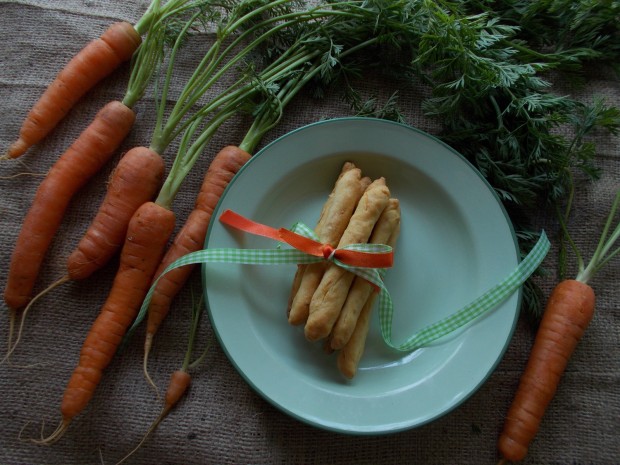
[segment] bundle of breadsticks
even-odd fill
[[[347,379],[355,376],[364,348],[369,327],[371,313],[377,293],[373,286],[365,280],[332,263],[322,262],[308,265],[299,265],[294,278],[288,306],[288,319],[290,324],[297,325],[304,324],[304,334],[309,341],[323,340],[327,353],[338,351],[337,364],[340,371]],[[345,162],[332,190],[322,209],[315,231],[321,243],[337,248],[356,243],[367,243],[386,244],[394,247],[400,230],[400,202],[392,197],[383,177],[373,180],[362,176],[362,171],[351,162]]]

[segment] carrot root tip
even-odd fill
[[[144,347],[143,370],[144,376],[149,385],[152,387],[156,394],[158,400],[160,400],[161,396],[160,392],[158,388],[152,379],[149,373],[148,368],[148,357],[152,346],[153,334],[149,333],[146,336]]]
[[[51,433],[49,437],[38,439],[32,439],[30,440],[36,444],[43,445],[51,445],[60,440],[68,428],[71,421],[67,419],[63,419],[55,431]]]
[[[151,425],[135,448],[133,449],[117,462],[115,465],[119,465],[126,461],[130,457],[139,449],[140,449],[152,433],[166,416],[169,411],[169,408],[168,410],[164,408],[160,414]]]
[[[15,328],[15,324],[17,317],[16,310],[11,308],[10,307],[9,312],[9,330],[7,338],[7,352],[3,359],[0,361],[0,365],[10,361],[10,357],[13,351],[13,339]]]
[[[5,155],[7,159],[16,158],[22,155],[26,152],[29,147],[27,143],[20,138],[11,145]]]
[[[147,359],[151,349],[153,342],[154,337],[153,333],[148,332],[146,335],[145,339],[144,348],[144,354],[145,360]]]
[[[5,180],[14,179],[22,176],[43,177],[44,177],[48,174],[46,173],[24,172],[20,172],[15,174],[6,176],[0,176],[0,179]],[[0,156],[0,160],[4,160],[9,159],[6,157]]]
[[[7,361],[10,356],[15,350],[21,339],[24,327],[26,316],[34,304],[43,296],[55,288],[70,280],[69,276],[63,276],[38,294],[30,301],[22,313],[20,323],[15,342],[11,347],[10,345],[7,354],[0,364],[6,359]],[[15,310],[11,310],[12,327],[14,324],[16,318]],[[10,330],[11,335],[9,338],[9,344],[11,344],[13,329]]]

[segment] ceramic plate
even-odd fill
[[[386,283],[395,304],[393,339],[398,343],[422,327],[458,310],[513,270],[519,262],[517,242],[509,218],[489,185],[463,157],[430,135],[410,127],[381,120],[362,118],[345,118],[319,122],[291,132],[259,151],[231,182],[214,213],[206,243],[208,248],[274,248],[277,244],[269,239],[233,231],[216,220],[226,208],[272,227],[290,227],[299,220],[313,227],[344,161],[353,161],[368,177],[385,177],[393,196],[400,200],[402,212],[401,236],[396,248],[395,266],[387,272]],[[453,410],[481,386],[500,360],[513,333],[521,297],[520,292],[513,294],[505,303],[472,324],[424,348],[406,354],[389,349],[381,338],[375,313],[360,368],[353,381],[344,379],[337,370],[335,355],[325,355],[320,344],[305,341],[302,328],[288,325],[285,310],[296,265],[257,265],[215,264],[203,266],[205,296],[212,325],[226,354],[245,380],[268,401],[297,419],[327,430],[353,434],[378,434],[400,431],[427,423]]]

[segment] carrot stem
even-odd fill
[[[187,371],[189,367],[192,363],[191,360],[195,344],[196,337],[200,324],[201,318],[203,313],[204,301],[203,295],[201,295],[197,303],[193,298],[191,324],[186,353],[181,368],[183,371]]]
[[[181,31],[177,36],[171,49],[169,63],[164,76],[163,86],[160,94],[156,101],[156,114],[157,116],[151,141],[151,148],[158,153],[162,154],[166,148],[175,137],[164,131],[165,127],[171,123],[164,124],[165,103],[167,99],[177,55],[183,43],[183,41],[189,29],[200,13],[195,13],[190,20],[185,23]]]
[[[198,139],[189,148],[187,145],[189,141],[189,137],[196,131],[201,121],[195,121],[189,129],[181,143],[179,154],[175,159],[169,174],[160,192],[156,202],[162,205],[171,205],[179,190],[184,180],[191,170],[207,144],[215,134],[221,125],[235,114],[234,110],[230,110],[224,109],[212,119],[207,127],[200,134]]]
[[[157,151],[158,147],[166,147],[179,133],[184,131],[194,117],[201,117],[202,111],[196,113],[183,123],[184,118],[188,115],[206,92],[227,72],[237,66],[261,44],[285,28],[293,26],[302,22],[330,15],[340,15],[344,13],[336,10],[328,10],[317,7],[307,10],[276,14],[275,16],[260,20],[255,24],[251,25],[230,43],[223,51],[219,51],[225,40],[234,32],[250,22],[254,18],[264,12],[290,2],[292,0],[275,0],[238,17],[234,13],[243,12],[243,7],[233,11],[229,17],[228,22],[219,28],[217,40],[204,56],[185,86],[170,113],[165,124],[163,122],[163,106],[160,108],[152,148]],[[165,77],[161,102],[165,102],[165,96],[170,83],[173,61],[171,61]],[[256,34],[260,34],[255,38],[240,51],[235,51],[245,39]],[[228,60],[224,61],[234,50],[236,54]],[[353,16],[352,12],[346,15]]]
[[[133,108],[137,102],[142,98],[153,76],[155,70],[163,55],[164,39],[164,27],[159,28],[153,27],[142,43],[132,60],[132,69],[125,94],[121,102],[130,108]]]
[[[146,30],[148,30],[154,19],[155,11],[159,10],[160,6],[161,0],[153,0],[145,12],[139,20],[134,26],[136,30],[140,35],[144,34]]]
[[[146,34],[152,28],[154,23],[165,20],[172,16],[179,15],[184,11],[195,6],[199,6],[207,2],[199,0],[171,0],[167,2],[162,6],[161,4],[161,0],[153,0],[143,15],[136,23],[134,27],[139,34],[142,35]]]
[[[617,248],[610,252],[610,249],[613,247],[620,236],[620,222],[616,225],[610,236],[609,232],[615,217],[618,208],[620,204],[620,188],[617,192],[608,216],[602,233],[596,248],[591,259],[586,267],[580,266],[580,269],[575,279],[584,283],[587,283],[594,276],[596,272],[610,260],[620,252],[620,247]]]

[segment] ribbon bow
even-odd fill
[[[353,244],[339,248],[335,248],[328,244],[321,243],[315,233],[302,223],[298,223],[290,230],[282,228],[278,229],[252,221],[230,210],[226,210],[220,217],[220,222],[240,230],[253,234],[284,242],[301,251],[311,256],[320,257],[338,264],[342,264],[354,267],[371,268],[388,268],[393,266],[393,251],[391,247],[383,244]]]

